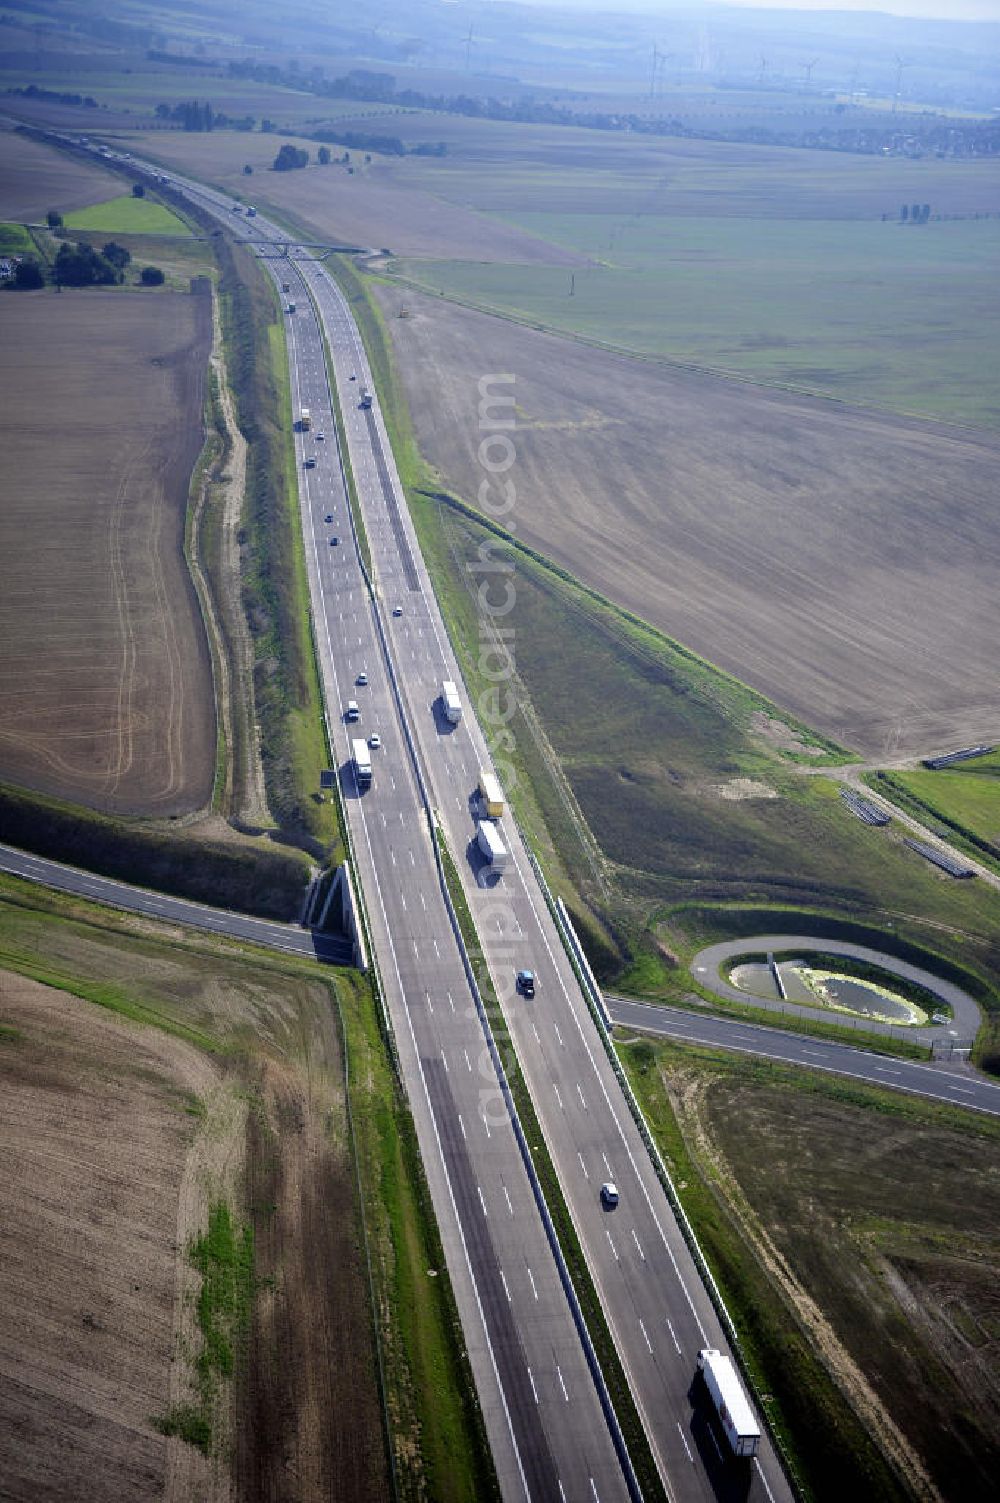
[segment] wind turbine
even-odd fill
[[[820,59],[816,57],[804,63],[805,83],[805,89],[808,93],[811,88],[811,73],[816,64]]]
[[[768,66],[768,59],[762,55],[759,57],[758,86],[762,86],[764,83]]]

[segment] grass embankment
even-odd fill
[[[69,229],[83,229],[110,234],[191,235],[191,230],[187,224],[163,204],[150,197],[137,198],[130,195],[121,195],[110,200],[64,214],[64,224]]]
[[[532,1160],[611,1400],[644,1497],[649,1500],[666,1498],[655,1462],[588,1266],[525,1081],[519,1069],[507,1069],[507,1079],[521,1125],[532,1150]],[[499,1044],[510,1038],[507,1026],[454,861],[440,828],[438,834],[447,884],[494,1038]]]
[[[117,820],[72,804],[0,784],[0,830],[4,841],[40,855],[140,886],[199,901],[285,920],[297,914],[308,873],[301,855],[260,842],[209,839],[185,828],[170,830]]]
[[[789,1447],[809,1498],[821,1503],[852,1496],[896,1500],[914,1495],[891,1458],[895,1441],[851,1375],[853,1361],[904,1436],[948,1496],[987,1497],[996,1433],[989,1438],[988,1403],[977,1399],[970,1409],[962,1372],[985,1343],[986,1286],[1000,1257],[996,1235],[995,1188],[987,1185],[998,1129],[991,1119],[790,1068],[698,1047],[621,1042],[619,1053],[734,1321],[765,1408]],[[978,1206],[971,1222],[966,1215],[970,1194]]]
[[[260,730],[269,805],[283,835],[320,856],[327,856],[338,835],[334,808],[318,796],[318,775],[328,761],[320,691],[309,628],[309,596],[299,512],[287,359],[277,300],[264,275],[247,251],[222,243],[219,253],[223,271],[221,291],[228,364],[241,430],[248,443],[243,592],[255,650],[254,695]]]
[[[192,932],[171,930],[8,878],[0,878],[0,967],[23,973],[186,1040],[237,1073],[240,1089],[259,1125],[263,1105],[253,1061],[274,1057],[298,1080],[310,1100],[332,1110],[323,1134],[353,1159],[353,1175],[322,1192],[335,1198],[334,1220],[354,1222],[361,1281],[349,1297],[366,1308],[365,1281],[370,1284],[372,1328],[380,1339],[367,1382],[379,1375],[400,1497],[460,1500],[497,1497],[495,1477],[411,1117],[380,1036],[371,984],[353,972],[338,972]],[[245,1340],[248,1299],[270,1301],[274,1280],[253,1256],[252,1226],[266,1243],[273,1227],[274,1205],[232,1203],[224,1213],[215,1203],[206,1218],[207,1232],[187,1250],[204,1278],[197,1311],[205,1345],[194,1356],[192,1400],[162,1416],[162,1427],[199,1445],[212,1447],[204,1427],[231,1375],[242,1382],[251,1349]],[[367,1359],[363,1349],[332,1358],[362,1373]],[[330,1055],[330,1018],[339,1022],[340,1048]],[[281,1131],[267,1133],[271,1153],[284,1151]],[[336,1279],[357,1278],[357,1270],[337,1268]],[[339,1122],[346,1078],[348,1116]],[[185,1100],[184,1110],[198,1117],[197,1104]]]

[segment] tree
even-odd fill
[[[908,220],[909,214],[909,209],[908,205],[904,204],[900,208],[900,221],[904,223]]]
[[[142,285],[147,286],[156,286],[163,285],[165,280],[164,272],[156,266],[149,265],[142,268],[140,278]]]
[[[55,261],[54,276],[56,284],[81,287],[91,285],[115,285],[123,280],[123,272],[87,243],[66,243],[61,245]]]
[[[145,187],[139,183],[132,184],[132,196],[136,198],[143,198],[145,195]]]
[[[318,148],[317,158],[320,165],[329,165],[331,158],[331,154],[328,146],[322,145]]]
[[[922,222],[927,223],[930,216],[930,205],[925,203],[922,207]]]
[[[303,168],[307,165],[309,159],[307,151],[296,147],[286,142],[281,146],[273,164],[273,171],[286,171]]]
[[[54,230],[63,227],[63,219],[61,213],[51,210],[46,213],[46,221],[49,228]]]
[[[17,264],[14,271],[14,286],[21,290],[34,290],[44,286],[44,277],[38,264],[33,260],[27,259]]]
[[[125,248],[112,241],[104,245],[101,253],[105,259],[120,271],[124,271],[131,261],[131,253]]]
[[[921,223],[921,212],[919,204],[913,204],[911,208],[911,219],[913,223]]]

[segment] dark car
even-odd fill
[[[339,537],[335,535],[330,538],[329,543],[330,547],[339,546]]]
[[[324,518],[325,523],[330,524],[334,521],[333,515],[328,513]]]
[[[521,970],[517,973],[516,982],[517,990],[527,998],[532,998],[535,994],[535,980],[534,973],[529,970]]]

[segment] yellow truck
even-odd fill
[[[478,792],[485,807],[485,814],[491,819],[503,818],[504,812],[504,796],[498,780],[494,774],[481,768],[480,773]]]

